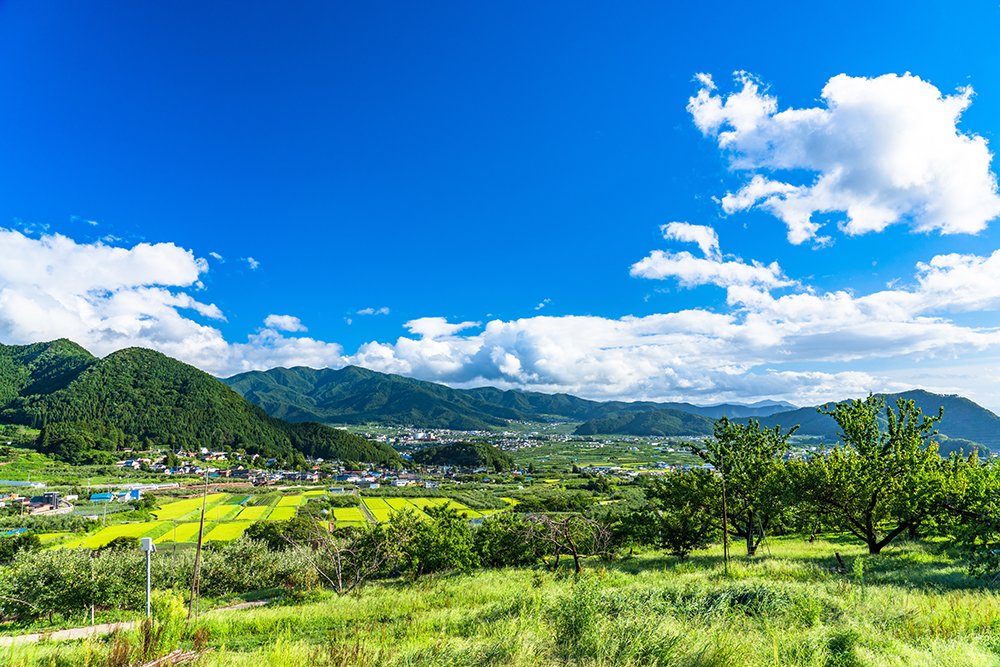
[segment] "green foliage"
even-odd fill
[[[768,533],[787,507],[780,491],[784,488],[784,465],[781,457],[788,449],[787,440],[796,431],[797,426],[782,434],[780,426],[770,429],[762,429],[757,421],[752,419],[746,424],[733,423],[724,417],[715,423],[714,438],[692,448],[699,457],[723,475],[720,483],[724,482],[727,505],[729,529],[733,534],[746,538],[748,555],[753,555],[759,543],[760,533],[756,542],[753,535],[760,527]],[[702,509],[708,509],[708,493],[703,495]],[[723,512],[712,509],[709,515],[720,518]],[[722,491],[721,487],[716,495],[713,491],[712,497],[721,501]]]
[[[721,493],[721,480],[706,470],[673,471],[653,481],[647,491],[652,507],[651,511],[633,513],[629,518],[629,522],[635,525],[646,544],[652,543],[664,548],[671,554],[685,560],[692,551],[707,548],[719,534],[718,526],[719,518],[713,513],[718,510]],[[652,531],[655,531],[655,541],[649,542]]]
[[[120,536],[113,539],[100,550],[103,551],[137,551],[140,545],[140,541],[138,537],[126,536]]]
[[[20,552],[29,552],[38,551],[41,547],[41,542],[37,534],[29,531],[7,536],[0,537],[0,563],[10,562]]]
[[[513,469],[513,459],[507,454],[487,443],[456,442],[451,444],[427,447],[413,452],[413,462],[421,465],[448,466],[456,466],[470,468],[477,468],[484,467],[498,472]]]
[[[912,401],[898,400],[895,412],[880,396],[870,396],[865,401],[857,400],[837,405],[827,413],[835,419],[842,431],[842,445],[823,456],[813,456],[806,462],[797,461],[788,465],[791,483],[795,495],[810,512],[820,516],[827,525],[852,533],[865,542],[871,554],[877,554],[896,537],[908,530],[913,532],[942,509],[941,499],[946,495],[944,468],[932,438],[935,434],[934,426],[942,417],[926,417]]]
[[[403,547],[404,561],[403,566],[415,577],[448,569],[466,569],[478,564],[474,544],[473,534],[468,522],[457,511],[446,506],[428,507],[425,513],[429,516],[429,520],[417,521],[413,539]],[[395,513],[390,521],[390,525],[402,526],[414,520],[413,514],[406,511]]]
[[[534,564],[537,560],[528,538],[529,526],[520,515],[508,511],[493,515],[484,521],[474,532],[474,548],[476,556],[482,566],[491,567],[521,567]]]

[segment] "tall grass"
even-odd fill
[[[714,550],[683,563],[653,553],[612,564],[591,562],[579,578],[568,570],[518,569],[454,573],[416,581],[377,581],[344,598],[325,593],[312,602],[207,614],[183,631],[188,646],[196,633],[217,650],[200,664],[225,666],[304,665],[441,665],[496,666],[560,665],[627,666],[798,666],[837,667],[907,665],[1000,665],[1000,595],[961,574],[961,564],[927,545],[907,544],[874,558],[834,541],[807,544],[788,539],[771,544],[773,555],[733,561],[727,569]],[[106,664],[114,643],[90,641],[72,645],[23,647],[0,657],[0,662],[13,665]],[[829,571],[838,550],[848,565],[846,575]]]

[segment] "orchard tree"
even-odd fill
[[[825,524],[855,535],[867,545],[870,554],[877,554],[898,536],[909,531],[914,535],[924,522],[941,513],[949,479],[937,450],[935,425],[943,415],[943,407],[937,417],[925,416],[912,400],[899,399],[895,410],[886,405],[883,397],[871,395],[865,400],[854,400],[836,405],[832,410],[818,409],[821,413],[833,416],[842,431],[841,446],[805,461],[791,462],[788,468],[793,493],[809,512],[822,516]]]
[[[758,421],[752,419],[746,424],[733,423],[724,417],[715,423],[713,438],[693,447],[694,453],[722,474],[716,490],[715,479],[701,479],[702,507],[710,509],[717,526],[721,527],[722,483],[725,487],[729,531],[738,537],[745,537],[748,557],[755,554],[760,542],[786,508],[782,495],[784,484],[784,466],[782,456],[788,449],[787,440],[798,428],[798,424],[782,435],[780,425],[772,429],[761,428]]]

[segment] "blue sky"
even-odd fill
[[[1000,6],[983,3],[845,3],[827,6],[665,3],[454,3],[56,2],[7,0],[0,8],[0,343],[19,344],[68,336],[100,356],[130,345],[153,347],[220,376],[260,367],[358,365],[450,384],[559,391],[595,398],[686,400],[699,403],[777,398],[804,404],[918,386],[963,395],[1000,410],[1000,253],[995,153],[1000,131]]]

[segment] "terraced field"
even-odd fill
[[[177,524],[176,529],[176,542],[179,543],[196,541],[199,530],[199,522],[193,522],[191,523],[185,523]],[[175,530],[171,530],[153,541],[157,544],[175,542]]]
[[[266,520],[271,521],[286,521],[296,517],[296,507],[285,507],[279,506],[271,511]]]
[[[360,508],[336,508],[332,510],[334,519],[338,524],[346,522],[347,523],[366,523],[369,521]]]
[[[213,541],[230,541],[239,537],[253,522],[249,521],[235,521],[237,522],[219,523],[211,532],[206,535],[205,539]]]
[[[236,517],[238,521],[258,521],[262,520],[273,510],[268,506],[255,506],[243,509]]]
[[[74,548],[81,547],[91,549],[100,549],[118,537],[141,537],[168,523],[164,521],[151,522],[128,524],[121,524],[107,527],[95,534],[75,541],[63,544],[63,548]]]
[[[160,520],[176,520],[190,513],[196,512],[200,515],[203,499],[202,497],[196,497],[166,504],[162,508],[152,513]],[[213,507],[230,495],[222,492],[216,494],[210,494],[207,498],[207,507]]]

